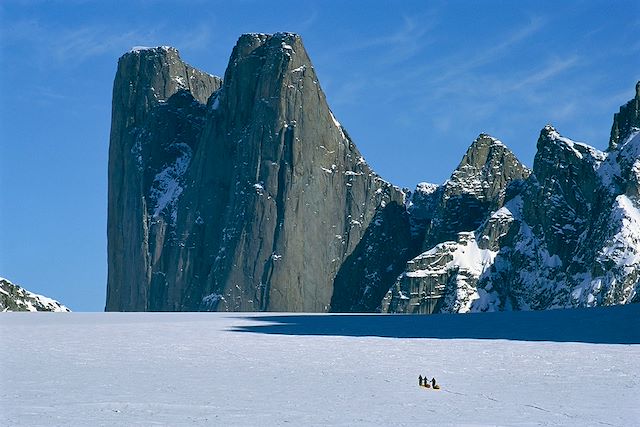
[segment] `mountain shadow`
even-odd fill
[[[335,314],[331,315],[272,315],[243,317],[242,320],[252,320],[264,324],[236,327],[233,331],[242,332],[281,335],[405,338],[513,340],[524,341],[576,342],[598,344],[640,344],[640,330],[631,326],[635,324],[640,316],[640,303],[621,306],[534,311],[483,313],[470,314],[412,315]]]

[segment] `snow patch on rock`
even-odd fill
[[[347,140],[347,138],[340,123],[337,120],[331,111],[329,111],[331,119],[336,127],[340,132],[342,139],[343,140]]]
[[[19,286],[14,284],[7,279],[0,277],[0,312],[21,311],[37,312],[37,311],[60,312],[70,312],[71,310],[57,301],[48,297],[31,292]]]
[[[192,151],[188,144],[182,143],[178,143],[173,145],[180,152],[175,161],[167,166],[155,176],[149,194],[150,199],[155,203],[152,214],[154,218],[158,217],[166,208],[170,209],[170,216],[172,224],[175,224],[177,217],[177,201],[183,190],[182,182],[191,160],[192,156]]]

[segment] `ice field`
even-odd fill
[[[631,426],[640,423],[640,304],[621,307],[533,312],[422,316],[402,315],[315,315],[248,313],[0,313],[0,426],[226,425],[294,426],[325,425],[598,425]],[[417,375],[435,376],[442,389],[435,391],[418,387]]]

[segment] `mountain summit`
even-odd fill
[[[224,80],[198,72],[182,62],[174,49],[157,48],[128,53],[121,59],[115,81],[110,157],[109,216],[109,269],[107,310],[235,310],[327,311],[333,292],[333,281],[344,259],[353,251],[378,210],[390,203],[403,207],[404,193],[378,177],[369,167],[341,125],[332,114],[299,35],[280,33],[272,35],[248,34],[241,36],[232,52]]]
[[[542,130],[533,171],[528,170],[499,140],[482,133],[473,143],[450,178],[443,185],[419,184],[415,191],[402,190],[383,180],[371,169],[329,107],[300,36],[288,33],[242,35],[234,48],[223,79],[198,71],[182,61],[176,48],[135,48],[120,58],[114,83],[109,162],[108,282],[107,311],[370,311],[435,312],[621,303],[633,299],[635,285],[629,275],[608,261],[612,252],[602,252],[602,262],[578,286],[576,276],[588,272],[571,263],[569,248],[575,247],[585,263],[599,259],[593,245],[620,240],[631,251],[628,222],[632,220],[636,202],[634,142],[629,142],[638,116],[632,104],[621,109],[614,124],[615,146],[605,153],[563,138],[551,126]],[[597,277],[606,277],[599,281],[621,289],[608,297],[588,298]],[[522,252],[532,237],[534,249]],[[529,276],[517,276],[523,268]]]

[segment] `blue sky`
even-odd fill
[[[526,165],[532,166],[537,136],[544,125],[551,122],[563,135],[605,149],[613,113],[633,96],[640,69],[640,3],[633,1],[487,1],[479,2],[463,1],[280,1],[198,1],[170,2],[146,0],[119,2],[80,1],[5,1],[0,5],[0,276],[57,299],[78,311],[102,311],[106,288],[106,244],[107,158],[111,108],[111,91],[118,57],[135,45],[174,45],[185,61],[198,68],[222,76],[235,41],[241,33],[289,31],[301,33],[333,112],[377,172],[396,185],[414,187],[418,181],[442,182],[449,176],[474,138],[483,131],[504,141]]]

